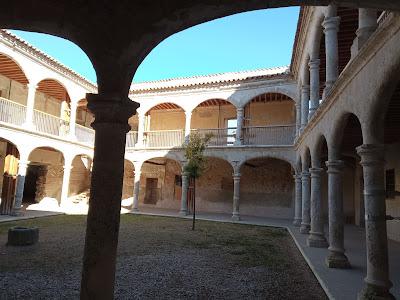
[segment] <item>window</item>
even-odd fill
[[[389,198],[395,198],[395,170],[393,169],[389,169],[391,170],[386,170],[386,197]]]

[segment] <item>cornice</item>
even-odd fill
[[[1,29],[0,32],[0,40],[6,43],[12,48],[19,51],[23,54],[28,56],[34,59],[41,64],[57,72],[93,92],[97,92],[97,85],[91,82],[85,78],[69,68],[30,44],[7,30]]]
[[[396,33],[400,31],[400,22],[395,23],[399,19],[394,13],[390,13],[380,24],[378,28],[368,40],[364,46],[354,58],[354,59],[350,61],[338,78],[331,90],[324,100],[317,109],[300,135],[295,141],[295,148],[298,149],[299,147],[311,132],[315,126],[319,123],[334,104],[338,101],[341,94],[352,81],[371,60],[376,54]],[[397,26],[390,31],[391,34],[388,34],[388,28],[395,25]]]

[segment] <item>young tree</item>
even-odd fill
[[[194,182],[193,191],[193,217],[192,230],[196,229],[195,228],[195,220],[196,186],[196,179],[200,177],[206,167],[207,160],[204,156],[204,152],[208,143],[212,137],[212,134],[206,134],[203,138],[198,132],[194,132],[189,135],[189,139],[187,143],[183,145],[185,152],[185,156],[187,160],[187,163],[184,168],[185,172],[188,172],[189,178],[193,178],[193,184]]]

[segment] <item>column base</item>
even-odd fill
[[[303,222],[300,227],[300,233],[305,234],[309,234],[310,229],[310,225],[306,224],[303,224]]]
[[[357,299],[360,300],[394,300],[395,298],[389,291],[389,289],[383,287],[370,284],[367,283],[366,285],[358,295]]]
[[[11,216],[16,217],[20,217],[24,215],[24,214],[21,210],[20,208],[16,209],[14,208],[11,213]]]
[[[179,215],[182,216],[187,216],[188,214],[188,212],[184,210],[180,210]]]
[[[294,219],[293,224],[294,226],[299,227],[301,226],[301,219]]]
[[[346,269],[350,269],[351,267],[350,263],[348,260],[348,259],[345,254],[336,252],[330,252],[328,256],[325,261],[328,268]]]
[[[137,208],[132,208],[131,212],[135,213],[139,212],[139,209]]]
[[[310,233],[309,237],[307,239],[307,244],[309,247],[320,248],[326,248],[328,247],[328,243],[325,238],[322,234]]]
[[[231,219],[233,220],[231,221],[240,221],[240,215],[238,214],[233,214]]]

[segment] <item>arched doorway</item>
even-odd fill
[[[1,195],[0,214],[11,214],[13,209],[15,197],[16,183],[18,168],[19,156],[19,152],[16,146],[12,143],[4,139],[0,139],[0,167],[3,171],[3,176],[0,177],[1,191]]]

